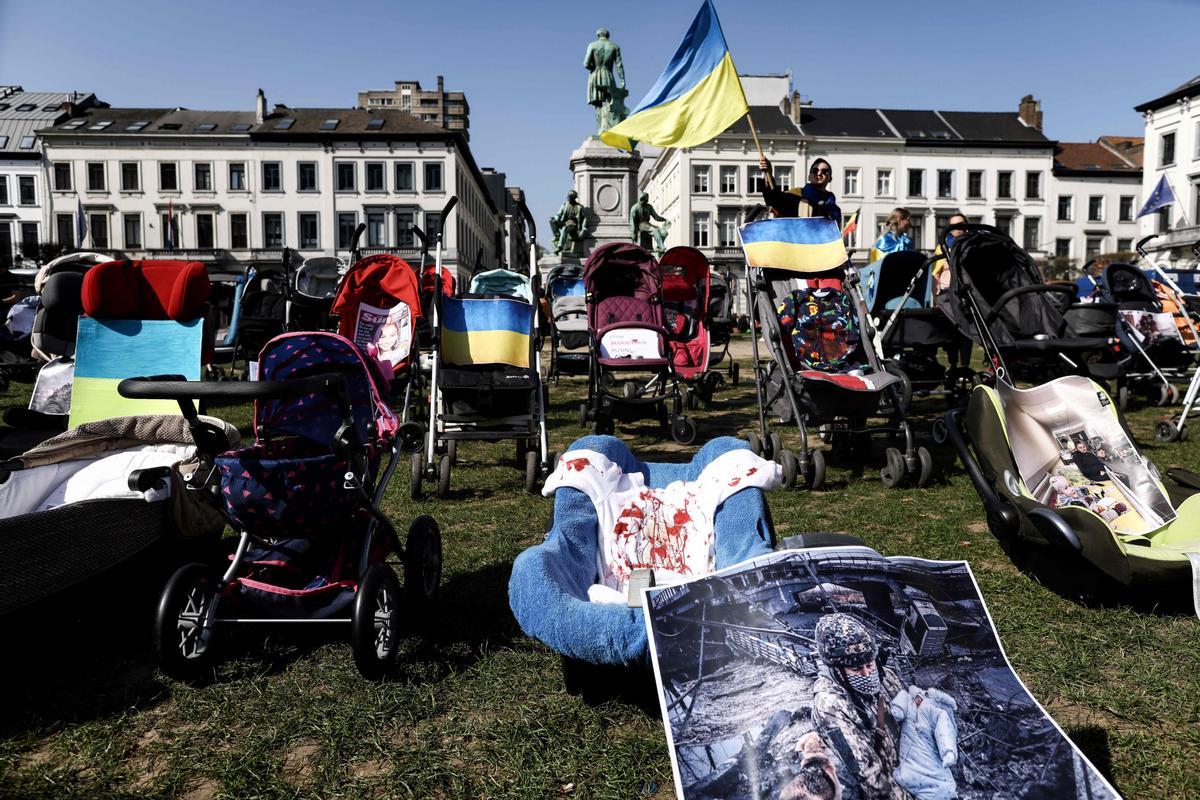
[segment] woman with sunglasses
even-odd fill
[[[812,207],[812,216],[821,216],[834,220],[841,229],[842,213],[837,204],[835,195],[827,189],[832,180],[832,167],[824,158],[817,158],[811,163],[807,183],[802,188],[785,191],[769,188],[764,184],[763,194],[764,202],[776,211],[777,217],[799,217],[800,200],[804,200]],[[760,167],[766,176],[772,176],[772,164],[764,155],[760,160]]]

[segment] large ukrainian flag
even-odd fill
[[[620,149],[632,150],[634,140],[662,147],[691,147],[707,142],[727,129],[749,111],[747,102],[711,0],[706,0],[667,67],[656,83],[625,120],[599,135],[603,142]]]
[[[831,219],[811,217],[807,218],[780,218],[749,223],[741,227],[740,231],[747,264],[752,267],[781,269],[803,272],[820,272],[842,266],[848,257],[837,223]]]
[[[442,306],[442,353],[444,361],[451,365],[505,364],[526,368],[530,367],[531,328],[533,308],[529,303],[502,298],[474,299],[444,298]]]

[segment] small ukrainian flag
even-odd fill
[[[836,221],[824,218],[805,218],[780,218],[749,223],[741,227],[740,231],[747,264],[751,267],[781,269],[802,272],[819,272],[840,267],[849,259]]]
[[[446,363],[452,365],[506,364],[523,368],[530,367],[532,305],[516,300],[496,298],[482,299],[444,298],[442,309],[442,354]]]

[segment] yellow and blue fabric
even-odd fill
[[[181,375],[190,380],[200,380],[203,325],[200,319],[187,322],[168,320],[100,320],[84,316],[79,320],[69,425],[73,428],[83,423],[115,417],[154,414],[180,414],[179,407],[174,400],[133,400],[122,397],[116,389],[120,381],[128,377],[167,375]]]
[[[628,118],[600,134],[602,141],[616,148],[633,151],[635,140],[662,147],[692,147],[708,141],[726,130],[748,111],[748,104],[711,0],[706,0],[663,73],[655,84],[633,110]]]
[[[502,298],[477,299],[471,298],[444,298],[442,304],[442,357],[446,364],[459,366],[489,364],[504,364],[525,368],[530,368],[531,331],[533,307],[521,301]]]
[[[811,217],[807,218],[781,218],[748,223],[740,229],[747,264],[751,267],[781,269],[802,272],[821,272],[842,266],[847,260],[847,254],[837,222],[829,219]]]

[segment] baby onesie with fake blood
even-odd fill
[[[648,488],[640,472],[627,473],[604,455],[590,450],[573,450],[563,454],[554,473],[546,481],[542,493],[547,496],[563,486],[581,490],[592,500],[598,516],[600,541],[597,553],[598,582],[587,591],[592,602],[625,603],[627,585],[633,569],[653,568],[656,585],[677,583],[711,573],[715,568],[715,544],[714,517],[717,509],[727,498],[746,488],[771,489],[781,484],[781,467],[742,449],[726,452],[708,464],[695,481],[676,481],[662,488]]]

